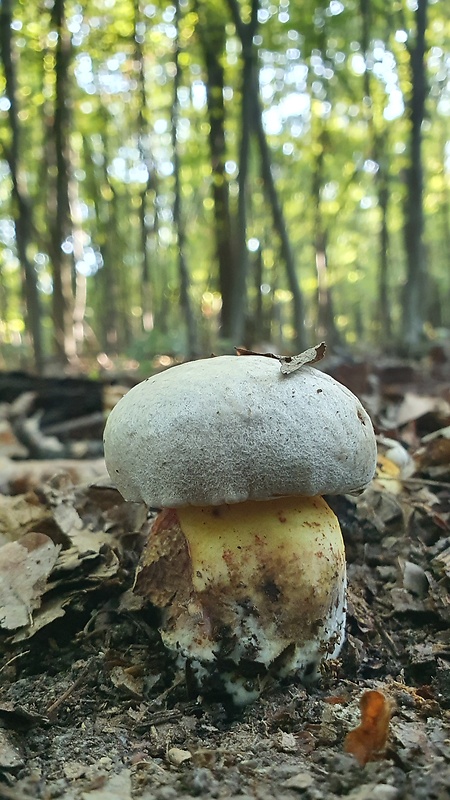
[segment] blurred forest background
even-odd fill
[[[92,371],[140,364],[143,369],[181,357],[232,351],[233,345],[269,344],[279,352],[294,353],[324,338],[332,348],[418,353],[425,341],[445,341],[450,325],[450,21],[447,3],[425,0],[245,0],[176,0],[172,3],[142,0],[0,0],[0,368],[26,366],[41,371],[61,364]]]

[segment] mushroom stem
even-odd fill
[[[265,501],[248,501],[234,505],[187,507],[164,511],[157,519],[148,543],[137,580],[137,590],[164,611],[161,632],[165,645],[190,664],[200,688],[207,688],[212,678],[219,679],[236,704],[248,703],[258,695],[261,677],[268,674],[282,676],[297,673],[300,678],[314,677],[321,660],[338,656],[344,637],[346,576],[344,544],[337,519],[322,497],[286,497]]]

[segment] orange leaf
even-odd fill
[[[361,722],[359,726],[347,734],[344,745],[345,751],[352,754],[361,766],[376,759],[385,747],[389,732],[389,725],[393,707],[391,702],[383,693],[374,690],[364,692],[360,700]]]

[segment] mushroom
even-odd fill
[[[295,674],[302,680],[313,679],[323,659],[336,658],[344,641],[346,571],[344,545],[338,521],[321,495],[358,492],[372,480],[376,463],[376,445],[371,420],[357,398],[330,376],[310,366],[295,366],[284,375],[276,358],[250,354],[244,357],[222,356],[181,364],[141,382],[122,398],[110,414],[105,429],[105,459],[110,476],[127,501],[144,501],[148,506],[163,508],[153,524],[134,587],[162,611],[161,635],[166,646],[184,663],[201,691],[223,687],[236,705],[246,704],[258,696],[267,676],[283,677]]]

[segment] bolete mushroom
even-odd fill
[[[162,610],[161,636],[166,646],[188,665],[200,690],[221,685],[236,704],[245,704],[259,695],[264,676],[297,674],[301,680],[313,676],[323,659],[337,657],[344,639],[346,571],[344,546],[338,520],[321,495],[355,492],[365,487],[373,477],[376,461],[376,445],[371,421],[357,397],[331,377],[310,366],[297,366],[284,375],[276,358],[251,354],[244,357],[224,356],[184,363],[145,380],[124,396],[110,414],[105,431],[105,455],[108,472],[125,499],[164,509],[154,522],[137,579],[137,590]]]

